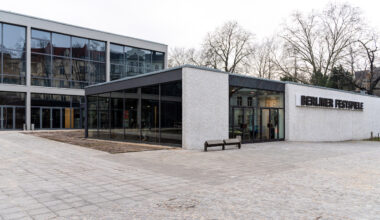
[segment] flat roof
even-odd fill
[[[58,24],[72,27],[79,28],[91,31],[94,31],[106,34],[117,36],[125,38],[129,38],[132,39],[156,44],[164,46],[169,46],[165,44],[152,41],[139,38],[122,35],[104,31],[99,30],[85,27],[76,25],[69,24],[52,20],[41,18],[23,14],[18,13],[10,11],[2,10],[0,8],[0,12],[5,13],[14,14],[12,15],[22,16],[28,18],[35,19],[48,22],[54,23]],[[1,18],[0,16],[0,20],[1,22]]]
[[[98,86],[109,85],[115,83],[129,80],[139,78],[147,77],[162,73],[168,72],[185,68],[190,68],[202,70],[215,72],[224,74],[228,74],[230,76],[234,76],[242,78],[252,79],[257,80],[274,83],[284,84],[290,84],[309,87],[330,90],[340,92],[353,94],[358,95],[368,96],[378,98],[380,98],[380,97],[373,95],[365,94],[352,91],[342,90],[338,89],[319,86],[313,85],[294,82],[286,81],[275,80],[262,78],[257,77],[243,74],[234,73],[230,73],[223,71],[211,68],[191,65],[189,64],[179,66],[170,68],[152,72],[144,74],[133,76],[123,78],[116,80],[92,85],[85,87],[85,89]]]

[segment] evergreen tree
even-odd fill
[[[351,91],[355,90],[353,74],[345,70],[343,70],[345,69],[341,66],[337,67],[334,67],[332,70],[328,80],[327,87],[339,89],[344,90]]]

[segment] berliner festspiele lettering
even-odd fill
[[[346,100],[335,99],[319,97],[307,96],[302,95],[301,98],[301,106],[311,106],[320,107],[333,108],[344,109],[359,110],[363,110],[364,107],[363,102],[350,101]]]

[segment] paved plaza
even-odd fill
[[[211,151],[207,152],[178,150],[166,150],[119,154],[113,154],[49,140],[13,131],[0,133],[0,219],[380,219],[380,142],[303,143],[285,142],[262,143],[243,145],[241,150]]]

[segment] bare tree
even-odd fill
[[[181,66],[182,65],[188,64],[200,66],[205,66],[204,59],[202,59],[202,55],[200,51],[193,48],[188,49],[176,47],[176,48],[171,49],[169,53],[168,64],[169,67]]]
[[[255,46],[255,50],[251,57],[249,64],[249,70],[244,71],[246,72],[250,72],[258,76],[258,77],[263,78],[272,79],[276,77],[276,66],[274,62],[272,57],[276,50],[277,49],[273,38],[269,38],[265,39],[260,43]]]
[[[202,53],[205,60],[205,64],[210,67],[222,70],[228,72],[237,72],[241,71],[242,65],[246,64],[250,55],[252,54],[253,50],[252,44],[253,34],[243,29],[237,22],[232,21],[225,23],[222,27],[218,28],[213,32],[208,34],[203,44]]]
[[[379,62],[379,52],[378,41],[379,39],[377,34],[373,33],[366,39],[359,39],[358,42],[361,47],[363,50],[365,59],[364,63],[365,67],[364,67],[362,72],[364,77],[363,78],[356,81],[356,86],[360,88],[361,89],[366,89],[369,94],[373,94],[374,90],[375,90],[377,85],[380,81],[380,73],[378,69],[376,69],[376,63]],[[363,86],[363,79],[367,79],[367,85]]]
[[[329,74],[332,68],[340,64],[340,63],[346,55],[352,42],[357,36],[361,29],[361,12],[356,8],[346,4],[331,4],[321,13],[313,12],[306,16],[296,13],[292,15],[292,22],[285,25],[281,37],[284,41],[284,46],[291,50],[296,51],[295,55],[299,61],[299,71],[307,74],[309,78],[319,74],[325,77]]]

